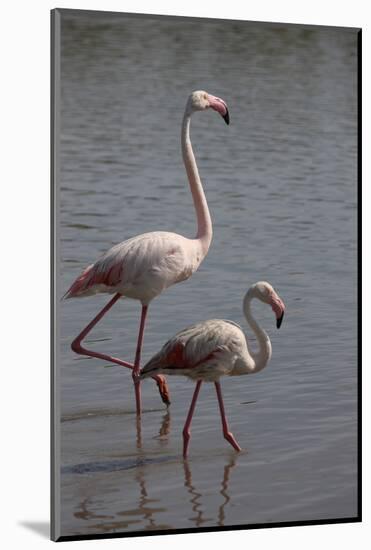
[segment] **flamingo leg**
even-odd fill
[[[190,426],[192,419],[196,403],[198,397],[202,382],[202,380],[199,380],[196,385],[191,404],[185,424],[183,430],[183,457],[186,458],[187,456],[190,437],[191,433],[190,430]]]
[[[140,363],[144,332],[146,317],[147,316],[148,306],[143,305],[142,308],[140,324],[139,332],[138,336],[136,352],[132,376],[134,384],[136,403],[136,409],[137,415],[141,415],[141,396],[140,377],[139,379],[140,371]]]
[[[74,352],[78,354],[105,360],[131,369],[135,368],[132,364],[109,355],[89,350],[81,346],[81,342],[93,328],[112,307],[117,301],[121,297],[121,293],[117,293],[83,330],[72,342],[71,347]]]
[[[112,307],[118,300],[121,296],[121,294],[117,293],[83,330],[72,342],[71,347],[74,352],[78,354],[100,359],[114,363],[134,370],[134,365],[125,361],[109,355],[89,350],[85,348],[81,345],[82,340],[84,339],[93,328]],[[152,377],[157,383],[162,400],[168,405],[170,404],[169,397],[169,392],[165,377],[161,375],[157,375]],[[144,324],[143,325],[141,339],[143,338]],[[140,350],[139,352],[139,362],[140,360]]]
[[[228,423],[226,418],[220,383],[215,381],[215,386],[217,394],[219,405],[222,423],[223,431],[224,438],[233,446],[236,451],[241,451],[241,448],[232,434],[229,429]]]

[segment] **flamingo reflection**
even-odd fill
[[[134,506],[124,510],[108,512],[101,505],[102,493],[98,490],[99,478],[92,485],[92,478],[86,479],[86,490],[79,489],[83,496],[78,508],[74,514],[75,518],[85,523],[89,532],[123,532],[129,530],[144,530],[149,531],[181,528],[185,524],[167,524],[166,520],[171,504],[171,494],[166,492],[166,497],[152,498],[148,485],[153,488],[154,484],[153,468],[158,466],[162,463],[167,464],[173,462],[174,471],[176,475],[180,463],[172,456],[159,456],[150,458],[142,448],[141,431],[141,425],[140,420],[137,424],[137,448],[136,465],[131,464],[122,470],[134,469],[132,479],[138,487]],[[192,477],[191,463],[187,459],[183,460],[184,484],[189,495],[189,501],[193,514],[187,521],[199,528],[205,524],[225,526],[226,510],[231,501],[229,486],[232,470],[236,465],[239,455],[234,453],[229,455],[223,467],[222,477],[215,495],[220,494],[222,498],[215,513],[202,502],[205,496],[202,490],[198,489]],[[170,431],[170,413],[166,412],[162,417],[158,434],[153,438],[162,446],[167,445]],[[115,487],[112,491],[120,490],[128,480],[125,473],[121,470],[113,470],[118,472],[115,478]],[[117,504],[122,503],[126,498],[124,493]],[[178,494],[174,496],[178,502],[182,495]],[[107,473],[111,464],[107,462]]]
[[[204,523],[211,522],[213,518],[206,518],[203,516],[202,503],[201,501],[203,494],[197,491],[195,486],[192,481],[192,476],[190,466],[188,460],[183,461],[185,479],[184,486],[187,487],[188,491],[191,496],[190,502],[192,507],[193,512],[195,512],[196,516],[188,519],[195,523],[198,528]],[[238,454],[230,455],[228,463],[224,466],[223,475],[221,482],[221,488],[219,492],[225,500],[219,505],[218,512],[218,519],[216,523],[219,526],[224,526],[225,516],[225,509],[231,499],[231,498],[228,492],[228,487],[231,470],[235,467]]]

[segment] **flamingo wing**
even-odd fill
[[[183,374],[195,378],[199,376],[209,380],[216,375],[227,374],[230,365],[234,363],[235,358],[246,343],[241,329],[236,325],[223,320],[210,320],[192,326],[178,333],[166,343],[163,347],[141,370],[143,378],[154,373],[175,374]]]
[[[149,300],[161,293],[167,287],[188,278],[198,266],[198,259],[194,252],[192,241],[174,233],[160,232],[153,232],[137,236],[114,246],[93,264],[87,267],[75,281],[65,295],[66,298],[92,295],[101,292],[119,292],[130,297],[142,299],[147,292]]]
[[[74,282],[64,297],[67,298],[91,295],[103,290],[113,289],[120,283],[123,271],[123,263],[118,260],[113,254],[111,257],[98,260],[95,264],[89,265]]]

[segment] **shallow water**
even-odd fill
[[[76,355],[69,349],[72,340],[107,301],[106,295],[58,303],[59,365],[61,412],[61,535],[70,535],[233,525],[351,517],[357,514],[356,190],[356,34],[355,30],[260,25],[231,22],[149,19],[64,13],[62,20],[62,96],[59,197],[59,270],[58,293],[61,297],[82,269],[115,243],[150,230],[170,230],[192,237],[195,232],[195,216],[180,152],[180,124],[187,95],[194,89],[205,89],[225,99],[230,107],[230,127],[213,112],[196,114],[192,120],[191,137],[213,220],[214,238],[208,255],[192,279],[171,288],[150,305],[142,361],[149,359],[173,333],[194,322],[214,317],[232,319],[245,327],[240,301],[250,284],[263,279],[273,283],[288,307],[281,330],[277,331],[270,309],[256,303],[254,312],[272,339],[273,357],[268,367],[257,375],[221,381],[230,428],[244,450],[237,455],[222,436],[214,387],[204,383],[193,421],[189,461],[181,460],[182,428],[195,385],[182,378],[170,378],[172,405],[167,413],[151,380],[143,384],[144,413],[141,425],[137,424],[130,371]],[[134,358],[140,303],[122,299],[86,339],[91,348],[130,360]],[[245,328],[253,347],[251,331]]]

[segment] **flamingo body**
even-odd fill
[[[222,376],[231,376],[241,374],[239,358],[248,358],[248,350],[245,336],[240,326],[231,321],[218,319],[212,319],[193,325],[181,331],[168,341],[159,352],[143,368],[140,374],[144,377],[150,373],[160,373],[168,375],[184,375],[193,380],[200,380],[210,382],[215,382]],[[251,360],[251,370],[254,364]]]
[[[66,298],[90,296],[99,293],[119,293],[123,296],[139,300],[146,305],[170,286],[187,279],[197,270],[204,256],[200,243],[197,239],[189,239],[175,233],[158,231],[147,233],[134,237],[116,245],[110,249],[93,264],[88,267],[76,280],[67,293]]]

